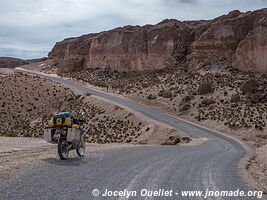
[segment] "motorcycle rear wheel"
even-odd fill
[[[68,143],[65,138],[60,138],[58,142],[58,154],[61,160],[66,160],[68,158],[69,152],[68,147]]]

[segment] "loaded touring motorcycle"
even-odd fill
[[[61,113],[53,114],[49,122],[48,121],[48,126],[44,127],[43,132],[44,140],[50,143],[58,144],[58,154],[60,158],[60,159],[64,160],[68,158],[69,152],[71,150],[76,150],[77,153],[80,157],[84,156],[85,152],[85,146],[84,131],[82,128],[85,121],[84,120],[80,120],[84,114],[84,112],[80,113],[78,117],[78,118],[73,117],[70,112],[65,112]]]

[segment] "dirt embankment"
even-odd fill
[[[48,120],[48,116],[52,113],[56,112],[69,111],[75,115],[82,111],[86,113],[85,118],[87,122],[85,126],[86,141],[92,143],[125,143],[160,144],[171,138],[179,138],[179,142],[187,142],[188,138],[184,134],[165,125],[156,122],[147,118],[142,115],[114,104],[95,97],[82,94],[64,87],[57,83],[38,77],[17,72],[10,71],[7,73],[2,71],[0,84],[0,88],[3,94],[0,98],[0,108],[1,112],[0,121],[2,125],[0,129],[0,135],[7,136],[40,137],[42,134],[42,127]]]
[[[110,70],[91,70],[68,74],[64,75],[77,79],[106,91],[118,94],[136,101],[140,101],[146,104],[152,105],[165,110],[180,117],[211,127],[238,137],[248,142],[252,145],[258,147],[266,144],[267,131],[266,127],[267,107],[267,75],[244,73],[229,68],[223,69],[210,68],[193,71],[190,71],[184,66],[174,68],[142,73],[135,72],[129,73],[124,73],[114,72]]]
[[[246,162],[246,166],[245,166],[249,173],[256,182],[257,184],[261,186],[263,190],[267,193],[267,152],[267,145],[264,145],[264,146],[257,148],[256,151],[255,155]]]

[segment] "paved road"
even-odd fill
[[[53,160],[49,160],[22,173],[16,175],[5,182],[0,184],[0,199],[60,199],[64,200],[83,199],[126,199],[121,197],[103,197],[102,195],[106,189],[113,191],[120,190],[137,191],[137,196],[128,199],[204,199],[204,197],[181,197],[181,190],[212,190],[219,191],[242,190],[246,192],[250,189],[247,184],[243,182],[238,172],[237,165],[240,160],[244,155],[245,151],[241,145],[236,141],[211,130],[186,122],[147,106],[136,103],[82,86],[69,80],[61,79],[54,77],[46,77],[64,84],[64,85],[78,89],[85,93],[89,93],[120,104],[135,110],[153,119],[169,125],[175,128],[180,129],[194,136],[208,138],[208,141],[198,146],[191,147],[179,146],[139,146],[98,152],[97,156],[90,156],[90,153],[83,159],[74,158],[67,161]],[[139,193],[143,189],[154,190],[163,189],[178,192],[178,195],[173,193],[172,197],[141,197]],[[212,197],[207,199],[245,199],[252,200],[258,198],[248,197]],[[92,194],[92,190],[96,188],[100,190],[100,196],[95,198]]]

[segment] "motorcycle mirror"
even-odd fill
[[[80,116],[82,116],[86,113],[82,112],[81,111]]]

